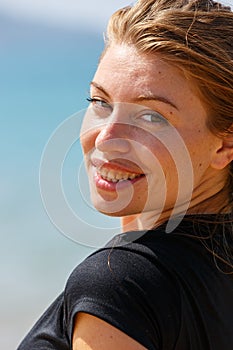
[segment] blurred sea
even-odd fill
[[[40,195],[39,182],[39,169],[41,156],[45,145],[54,129],[66,118],[87,106],[86,100],[89,83],[97,66],[98,58],[103,47],[102,32],[89,32],[82,29],[68,30],[49,27],[0,16],[0,141],[1,171],[0,192],[1,220],[0,271],[1,275],[0,284],[1,295],[0,304],[0,348],[6,350],[14,349],[38,317],[63,288],[66,280],[73,267],[94,249],[74,242],[63,235],[52,225],[43,207]],[[81,153],[79,148],[68,163],[66,172],[74,179],[78,170],[74,167],[80,162]],[[72,166],[72,159],[76,161]]]

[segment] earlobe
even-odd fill
[[[217,149],[215,154],[212,160],[211,165],[214,169],[216,169],[220,170],[226,167],[232,160],[233,162],[233,135],[229,135],[223,139],[222,142],[221,148]]]

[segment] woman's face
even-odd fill
[[[141,55],[132,47],[121,45],[112,45],[107,51],[101,61],[91,84],[90,97],[92,101],[84,119],[81,135],[81,140],[90,186],[92,202],[98,210],[109,215],[118,216],[124,216],[146,212],[151,212],[155,214],[166,213],[169,217],[175,204],[181,211],[198,205],[207,198],[213,195],[214,170],[211,166],[211,160],[220,140],[210,132],[206,126],[207,113],[201,101],[195,93],[192,85],[179,69],[165,62],[160,55]]]

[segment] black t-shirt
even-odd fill
[[[211,231],[215,230],[216,247],[231,234],[231,226],[216,225],[203,223],[199,220],[195,223],[187,218],[170,234],[165,233],[165,225],[147,232],[131,242],[133,233],[125,233],[117,236],[105,247],[92,254],[74,269],[68,280],[64,291],[54,302],[35,325],[20,345],[18,350],[65,350],[72,349],[72,331],[75,315],[79,312],[85,312],[96,316],[115,326],[150,350],[233,350],[233,276],[220,271],[225,265],[220,265],[211,252],[211,240],[206,239]]]

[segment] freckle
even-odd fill
[[[170,111],[170,115],[173,115],[173,113],[174,112]]]
[[[158,74],[161,74],[161,71],[159,71]]]
[[[199,163],[199,167],[203,166],[202,165],[202,163]]]
[[[198,132],[199,133],[202,131],[199,129]]]

